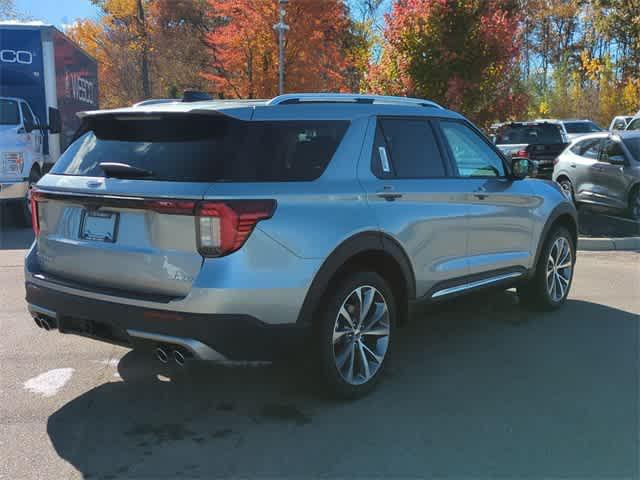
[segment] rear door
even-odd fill
[[[370,207],[375,213],[382,231],[389,233],[400,243],[410,258],[416,278],[417,296],[423,296],[438,282],[466,275],[468,271],[466,255],[466,220],[467,206],[464,192],[457,181],[451,177],[449,168],[443,157],[440,146],[430,121],[424,118],[385,117],[370,120],[366,144],[372,147],[365,149],[358,168],[359,178],[365,190]]]
[[[466,193],[469,207],[467,225],[469,234],[468,249],[469,274],[479,274],[495,270],[522,267],[528,268],[532,263],[534,243],[533,226],[533,211],[538,203],[527,181],[515,181],[507,178],[505,166],[502,159],[487,140],[467,123],[463,121],[442,119],[439,124],[458,182]]]
[[[608,137],[604,142],[600,152],[600,156],[598,161],[594,166],[594,183],[597,187],[597,191],[601,196],[603,201],[613,207],[623,208],[627,206],[627,193],[630,186],[629,178],[625,173],[625,168],[629,163],[625,153],[620,142]]]

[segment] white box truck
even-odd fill
[[[8,202],[19,209],[20,218],[27,223],[31,222],[29,195],[30,186],[49,170],[67,146],[79,124],[78,111],[98,109],[97,62],[53,26],[35,22],[0,22],[0,206]]]

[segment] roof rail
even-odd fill
[[[309,103],[344,103],[367,104],[380,104],[429,107],[443,109],[445,108],[432,101],[423,99],[404,97],[357,94],[317,93],[302,93],[298,94],[287,94],[278,96],[270,100],[266,105],[279,105]]]

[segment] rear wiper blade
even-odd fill
[[[152,171],[132,166],[124,163],[110,162],[102,162],[98,165],[105,173],[107,177],[120,178],[134,178],[149,177],[153,175]]]

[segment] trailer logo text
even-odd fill
[[[78,101],[94,105],[96,102],[96,90],[94,82],[88,80],[78,73],[67,72],[65,78],[66,96]]]
[[[18,50],[2,49],[0,52],[0,62],[5,63],[16,63],[29,65],[33,63],[33,55],[31,52],[23,50]]]

